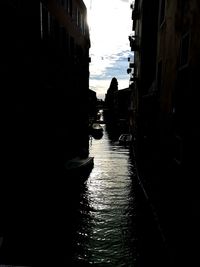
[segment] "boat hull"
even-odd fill
[[[65,173],[67,176],[74,177],[83,178],[87,178],[87,176],[91,171],[94,165],[94,157],[81,158],[77,157],[67,161],[65,164]]]

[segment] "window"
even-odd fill
[[[159,25],[161,26],[163,23],[165,19],[165,0],[161,0],[160,5],[160,14]]]
[[[50,36],[51,32],[51,16],[49,11],[48,13],[48,33]]]
[[[68,12],[72,18],[72,12],[73,14],[72,10],[73,12],[72,1],[73,0],[68,0]]]
[[[9,0],[9,2],[13,7],[17,7],[19,1],[17,0]]]
[[[84,15],[80,14],[80,27],[82,34],[83,32],[83,16]]]
[[[68,5],[69,0],[66,0],[65,3],[65,8],[68,13],[68,9],[69,3]]]
[[[66,49],[67,45],[67,38],[66,31],[64,27],[61,28],[62,43],[62,47]]]
[[[180,67],[186,66],[188,64],[189,52],[189,32],[188,32],[182,36],[180,48]]]
[[[59,23],[57,19],[55,19],[54,22],[54,26],[55,40],[58,41],[60,37],[60,28]]]
[[[40,4],[40,31],[41,39],[46,39],[48,35],[49,27],[49,15],[47,10],[45,6],[41,3]]]
[[[68,56],[70,54],[69,47],[69,35],[66,31],[66,50]]]
[[[42,19],[43,21],[42,16],[43,18],[42,13],[42,4],[40,1],[40,31],[41,39],[43,39],[43,28]]]
[[[80,25],[80,12],[78,8],[76,10],[76,21],[78,28]]]
[[[159,61],[157,71],[157,89],[159,94],[160,94],[162,83],[162,61]]]
[[[75,49],[74,38],[72,37],[70,37],[70,53],[73,57],[75,53]]]
[[[50,17],[50,28],[49,26],[50,30],[50,34],[52,39],[55,39],[55,19],[51,14]]]
[[[183,152],[183,139],[179,136],[177,135],[175,139],[174,150],[174,160],[179,166],[182,162]]]
[[[83,17],[82,30],[82,31],[85,36],[86,32],[86,22],[84,18]]]

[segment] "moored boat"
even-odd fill
[[[93,123],[91,127],[91,135],[95,138],[101,138],[103,135],[103,127],[98,123]]]
[[[65,170],[66,174],[70,175],[71,176],[80,176],[84,175],[89,174],[92,169],[94,165],[94,157],[88,157],[84,158],[76,157],[72,159],[66,161],[65,166]]]
[[[121,134],[118,140],[120,145],[125,145],[125,146],[130,144],[132,140],[132,135],[130,134]]]

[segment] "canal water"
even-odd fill
[[[81,262],[96,266],[134,266],[136,255],[134,248],[135,246],[136,238],[134,233],[135,229],[134,224],[134,194],[132,194],[132,167],[129,153],[129,149],[118,145],[117,141],[111,141],[104,125],[104,134],[102,138],[98,139],[91,138],[90,143],[90,156],[94,156],[94,167],[91,172],[81,191],[80,202],[78,213],[78,222],[74,240],[73,248],[74,254],[74,261],[80,264]]]
[[[90,156],[94,156],[94,167],[86,181],[82,185],[80,189],[79,199],[76,212],[72,242],[72,258],[73,266],[87,266],[112,267],[165,266],[157,260],[163,256],[160,249],[161,239],[150,210],[147,204],[143,193],[138,185],[137,174],[131,154],[128,147],[119,146],[116,140],[112,140],[107,131],[104,125],[104,136],[100,139],[91,138],[90,143]]]

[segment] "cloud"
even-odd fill
[[[110,84],[111,79],[114,77],[118,78],[119,88],[126,88],[129,83],[129,76],[127,73],[127,69],[129,66],[128,59],[131,55],[128,37],[132,30],[131,10],[130,7],[129,0],[100,0],[96,1],[84,0],[88,10],[88,20],[90,31],[91,46],[90,51],[91,62],[90,65],[90,89],[96,91],[98,97],[103,98]]]
[[[111,55],[112,56],[107,55],[102,58],[96,58],[96,62],[94,62],[91,65],[90,70],[91,68],[91,73],[90,77],[91,79],[95,78],[96,79],[100,79],[100,77],[104,77],[107,75],[108,77],[115,76],[122,76],[127,79],[129,78],[127,75],[128,62],[128,58],[131,57],[131,52],[127,50],[123,51],[121,51],[115,54]],[[98,63],[97,65],[97,61],[99,61]]]

